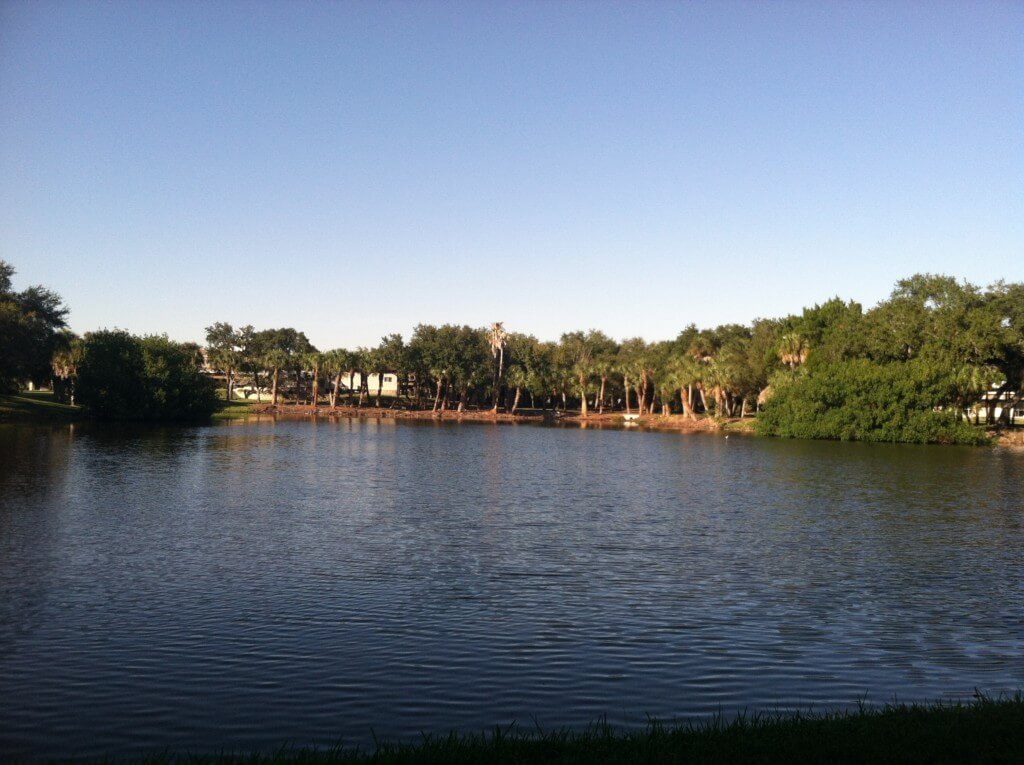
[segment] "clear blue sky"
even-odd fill
[[[0,257],[16,265],[16,286],[42,282],[65,296],[76,332],[112,326],[197,341],[212,322],[302,328],[320,348],[375,344],[386,331],[409,334],[416,323],[504,323],[548,340],[572,329],[601,328],[616,337],[672,338],[688,322],[704,326],[786,314],[837,294],[873,306],[899,278],[927,270],[979,282],[1024,281],[1024,4],[1017,2],[726,2],[688,3],[450,2],[49,2],[1,0],[0,5]]]

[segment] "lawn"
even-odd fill
[[[15,421],[53,421],[64,422],[79,419],[84,416],[81,407],[68,405],[55,401],[51,392],[47,391],[33,391],[6,395],[0,395],[0,422]]]

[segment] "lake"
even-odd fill
[[[505,725],[584,726],[605,715],[612,724],[644,726],[648,715],[668,721],[737,711],[848,708],[862,699],[876,703],[970,697],[976,688],[992,694],[1024,688],[1024,454],[1007,450],[808,442],[620,430],[376,420],[294,421],[234,422],[202,428],[0,425],[0,760],[309,744],[351,744]]]

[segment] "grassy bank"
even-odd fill
[[[248,402],[235,400],[227,401],[222,397],[218,406],[211,418],[214,421],[241,419],[248,417],[252,413],[253,405]]]
[[[66,422],[80,419],[84,416],[81,407],[68,405],[55,401],[51,392],[47,391],[34,391],[8,395],[0,395],[0,422],[8,422],[15,421]]]
[[[84,419],[86,415],[81,407],[68,405],[55,401],[50,391],[34,391],[8,395],[0,395],[0,422],[66,422]],[[215,421],[220,420],[243,419],[252,413],[252,405],[246,402],[236,401],[228,402],[222,400],[211,418]]]
[[[643,732],[619,732],[602,724],[580,732],[508,729],[485,734],[426,737],[412,745],[381,745],[374,753],[340,749],[329,751],[284,748],[267,754],[196,756],[163,754],[143,761],[152,765],[165,763],[304,764],[385,765],[558,763],[1024,763],[1024,697],[995,701],[982,698],[971,704],[893,705],[845,713],[743,716],[730,722],[719,720],[675,727],[653,725]]]

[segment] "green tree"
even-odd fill
[[[20,292],[14,291],[12,280],[16,270],[8,263],[0,259],[0,392],[14,392],[27,382],[41,384],[52,379],[51,359],[62,343],[60,332],[66,325],[67,310],[59,295],[41,286],[32,286]]]
[[[232,400],[234,373],[238,366],[240,359],[238,334],[230,323],[217,322],[210,326],[206,327],[206,340],[209,362],[211,366],[224,372],[227,385],[225,393],[227,402]]]
[[[141,342],[126,331],[120,330],[102,330],[86,334],[83,339],[75,383],[77,401],[91,413],[102,419],[147,419],[149,399],[146,382],[146,369]]]
[[[758,417],[757,428],[761,434],[787,437],[919,443],[984,443],[985,435],[958,421],[954,412],[937,410],[947,392],[944,372],[921,360],[895,364],[878,364],[866,358],[824,365],[779,387]]]
[[[588,415],[587,398],[588,388],[594,373],[594,346],[591,340],[591,335],[579,331],[562,334],[560,341],[560,359],[562,366],[566,369],[577,388],[580,397],[581,415],[585,419]]]
[[[86,334],[81,342],[76,365],[75,389],[77,399],[89,412],[102,419],[119,420],[190,421],[208,419],[217,406],[216,386],[199,368],[197,346],[172,342],[165,336],[135,337],[122,330],[103,330]]]
[[[218,406],[216,387],[212,380],[200,371],[198,346],[190,343],[179,343],[169,340],[166,335],[144,336],[137,340],[141,348],[147,400],[141,418],[162,421],[194,421],[208,419]]]
[[[378,385],[376,399],[376,404],[379,408],[382,392],[385,373],[392,373],[396,374],[397,392],[398,397],[402,394],[403,380],[408,377],[409,353],[401,334],[393,333],[383,337],[374,357],[376,362],[378,377]]]

